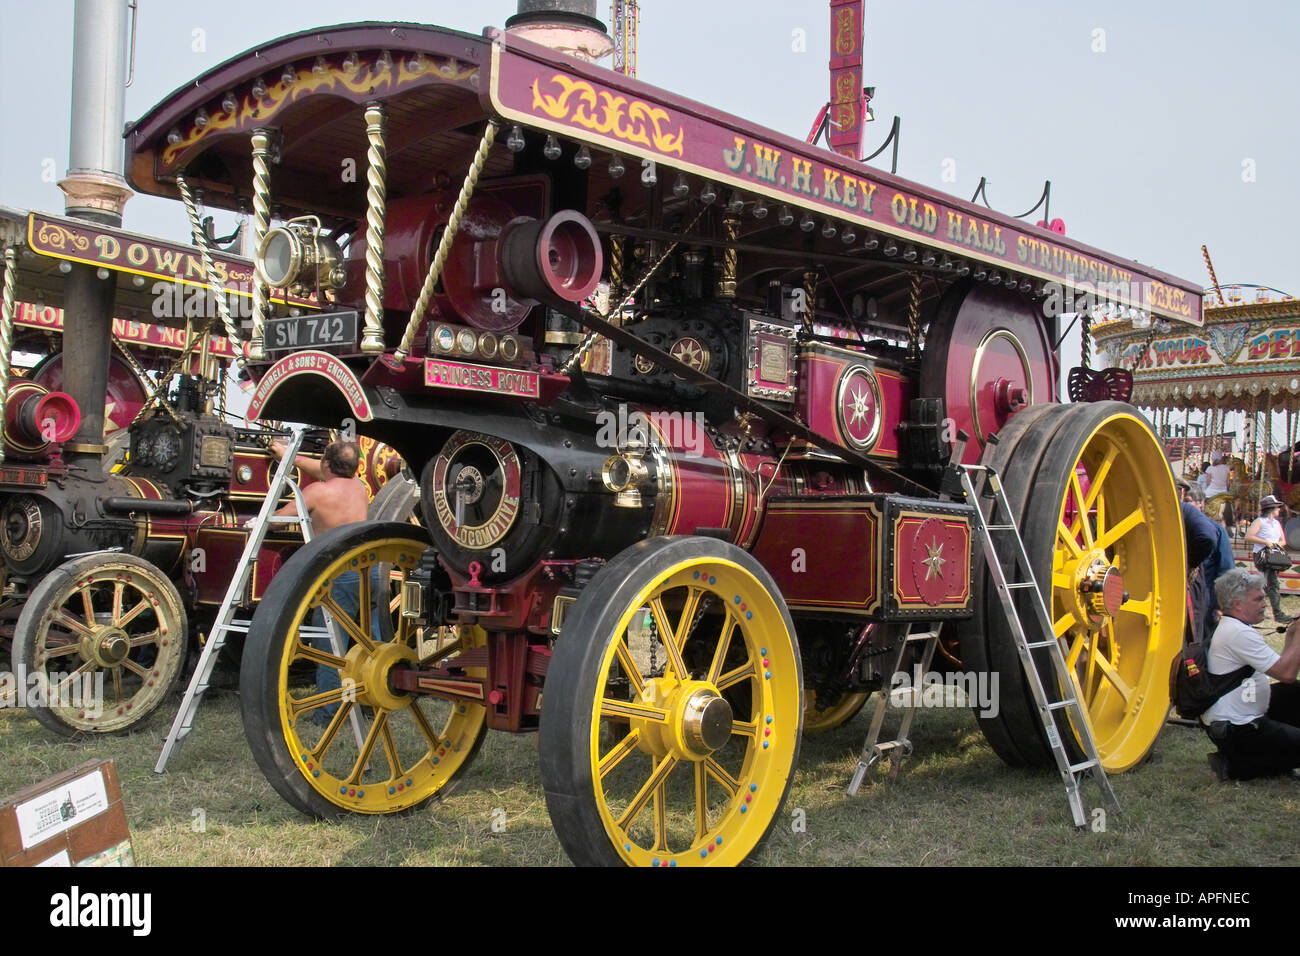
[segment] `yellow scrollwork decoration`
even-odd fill
[[[550,81],[561,88],[558,96],[542,91],[539,80],[533,83],[533,108],[551,117],[601,134],[610,135],[626,142],[637,143],[665,154],[682,155],[684,150],[684,131],[680,126],[674,134],[667,128],[672,118],[665,109],[595,89],[589,82],[571,79],[563,74],[556,74]]]
[[[64,250],[69,246],[78,251],[85,251],[89,248],[90,242],[89,238],[57,224],[43,221],[36,233],[36,241],[55,250]]]

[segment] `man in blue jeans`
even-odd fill
[[[366,520],[369,498],[365,485],[355,477],[360,461],[360,448],[351,441],[334,441],[327,446],[319,462],[305,456],[297,456],[295,463],[301,474],[314,480],[301,488],[313,534],[317,535],[345,524]],[[331,587],[331,599],[354,622],[360,622],[359,577],[355,571],[349,571],[336,578]],[[380,639],[380,619],[378,569],[371,569],[371,631],[376,640]],[[320,664],[317,670],[317,688],[321,693],[341,686],[339,670]],[[319,649],[333,653],[332,643],[327,635],[313,638],[312,644]],[[335,626],[342,645],[342,654],[346,654],[350,641],[342,626]],[[296,515],[296,505],[291,502],[275,513],[282,516]],[[316,715],[329,719],[337,710],[337,704],[316,711]],[[277,459],[283,457],[285,445],[277,440],[270,448]],[[319,608],[313,615],[313,623],[320,628],[325,626],[323,614]]]

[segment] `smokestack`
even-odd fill
[[[121,226],[123,207],[132,194],[124,178],[124,126],[127,59],[127,0],[77,0],[75,8],[69,175],[58,184],[65,193],[65,209],[69,216],[109,226]],[[103,480],[104,420],[116,285],[114,274],[101,278],[94,265],[72,264],[64,282],[64,378],[67,390],[81,411],[81,422],[72,440],[64,444],[64,458],[69,467],[92,481]]]
[[[128,52],[128,0],[77,0],[75,7],[69,170],[68,177],[58,184],[65,193],[65,209],[68,215],[114,226],[121,225],[123,207],[132,194],[124,178],[124,145],[125,89]]]
[[[614,44],[603,23],[596,16],[596,0],[518,0],[518,9],[516,14],[506,20],[506,29],[509,34],[516,35],[586,61],[594,62],[612,53]]]

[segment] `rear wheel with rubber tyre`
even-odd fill
[[[608,563],[584,589],[564,623],[548,672],[539,743],[543,783],[553,825],[569,857],[577,864],[677,866],[708,863],[737,864],[754,851],[769,832],[784,802],[798,757],[802,715],[800,658],[790,614],[767,572],[747,552],[711,537],[655,538],[630,547]]]
[[[245,732],[257,764],[277,792],[299,811],[322,818],[348,812],[372,814],[408,811],[441,793],[469,765],[486,732],[486,709],[481,705],[414,695],[395,689],[389,679],[393,669],[426,660],[451,658],[486,642],[482,630],[464,627],[452,643],[429,642],[390,601],[392,580],[415,567],[429,543],[426,533],[414,525],[366,522],[329,530],[296,552],[272,581],[252,620],[241,666],[240,695]],[[339,644],[333,645],[324,623],[332,620]],[[467,668],[470,676],[482,676],[482,668]]]
[[[1170,662],[1181,644],[1184,619],[1185,559],[1180,512],[1172,475],[1151,427],[1133,407],[1114,402],[1052,407],[1025,420],[1011,448],[1002,450],[1002,479],[1050,614],[1078,688],[1104,768],[1113,774],[1139,764],[1154,744],[1169,708],[1167,677]],[[984,639],[963,642],[963,657],[980,656],[1000,678],[999,712],[979,720],[993,748],[1010,764],[1046,765],[1052,761],[1000,602],[980,564],[975,596],[982,613]],[[1047,655],[1040,651],[1035,658],[1044,682],[1056,682]],[[1031,604],[1022,598],[1018,605],[1022,620],[1032,620]],[[1076,735],[1062,716],[1059,727],[1067,741]]]

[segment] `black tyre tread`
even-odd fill
[[[189,637],[187,617],[183,600],[172,581],[155,565],[137,556],[115,552],[101,554],[91,554],[72,559],[44,576],[26,597],[15,627],[11,657],[16,670],[19,661],[28,673],[34,673],[35,634],[37,623],[45,607],[56,593],[88,570],[103,562],[107,557],[115,562],[133,565],[154,577],[159,587],[168,590],[180,615],[180,631],[178,638],[182,642],[182,660],[166,691],[152,708],[138,712],[137,720],[126,727],[99,733],[91,733],[70,727],[61,721],[47,707],[28,708],[30,714],[44,727],[74,740],[85,740],[103,736],[119,736],[136,732],[170,696],[186,671],[186,660]]]
[[[703,537],[662,537],[640,541],[612,558],[583,590],[567,619],[548,669],[545,705],[540,721],[539,752],[542,782],[554,829],[571,860],[578,865],[623,865],[599,822],[586,746],[590,736],[589,691],[611,635],[599,633],[599,626],[611,615],[621,615],[644,582],[636,573],[651,563],[659,568],[694,557],[725,557],[745,567],[772,594],[782,612],[798,669],[798,686],[802,689],[802,668],[793,621],[770,574],[746,552],[718,539]],[[755,853],[769,837],[792,784],[802,736],[802,699],[798,718],[800,723],[790,770],[775,814],[755,846]]]

